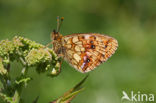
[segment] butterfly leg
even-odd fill
[[[49,43],[44,47],[48,47],[54,42],[49,42],[51,43]]]

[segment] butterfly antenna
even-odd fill
[[[60,25],[59,21],[60,19],[58,15],[57,18],[57,27],[56,32],[58,32],[59,26]]]
[[[61,17],[61,21],[60,24],[58,19],[57,22],[58,22],[57,25],[58,25],[57,32],[61,31],[60,30],[60,28],[63,22],[64,18],[65,17]]]

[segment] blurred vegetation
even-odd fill
[[[37,72],[40,73],[47,71],[49,71],[51,72],[47,74],[52,77],[53,77],[59,74],[60,72],[60,60],[57,56],[52,49],[50,49],[47,47],[30,40],[22,37],[17,37],[16,35],[11,41],[7,40],[4,40],[0,41],[0,80],[3,86],[3,87],[0,88],[0,98],[4,101],[8,103],[24,103],[22,99],[21,98],[21,93],[24,86],[25,88],[31,79],[32,78],[27,76],[27,73],[30,67],[36,67]],[[11,76],[10,69],[14,69],[15,70],[20,68],[12,68],[11,62],[14,62],[12,61],[17,61],[19,65],[20,63],[22,64],[21,73],[19,73],[17,74],[19,75],[14,78]]]
[[[143,93],[151,93],[156,94],[156,81],[155,83],[156,73],[155,65],[156,57],[156,12],[156,1],[152,0],[83,0],[17,0],[0,0],[0,40],[6,39],[6,38],[10,39],[16,36],[21,36],[26,37],[30,39],[45,45],[50,42],[50,34],[52,29],[56,28],[56,16],[63,16],[65,19],[63,24],[61,28],[61,34],[66,35],[73,33],[82,33],[95,32],[100,33],[107,34],[114,37],[118,40],[119,44],[117,52],[105,63],[100,66],[94,71],[89,73],[90,75],[85,85],[87,87],[84,92],[83,92],[73,100],[73,103],[121,103],[122,92],[123,90],[129,93],[133,90],[134,91],[140,91]],[[29,83],[29,86],[23,90],[22,95],[21,93],[22,97],[27,103],[31,103],[39,94],[39,103],[47,103],[52,100],[56,99],[70,88],[79,81],[80,78],[85,75],[78,72],[71,67],[67,64],[69,63],[63,62],[62,67],[62,71],[60,75],[56,78],[52,79],[47,77],[46,74],[37,74],[32,67],[28,73],[32,78],[33,76],[33,81]],[[11,68],[10,72],[12,72],[12,77],[16,76],[20,73],[22,65],[17,64],[17,62],[12,62],[12,68],[20,68],[15,70]]]

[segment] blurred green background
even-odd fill
[[[156,0],[0,0],[0,40],[5,39],[10,39],[17,35],[25,37],[45,45],[50,42],[50,34],[52,30],[56,28],[56,16],[63,16],[65,19],[60,31],[63,35],[67,35],[73,33],[86,33],[91,32],[107,34],[117,39],[119,44],[118,50],[116,52],[109,60],[101,65],[93,71],[89,73],[90,75],[85,84],[86,89],[77,96],[73,101],[73,103],[121,103],[122,92],[124,89],[129,95],[131,91],[144,93],[148,94],[151,93],[156,95],[156,63],[155,65],[156,59]],[[67,64],[69,63],[63,62],[62,67],[62,72],[58,77],[54,78],[47,77],[46,74],[37,74],[33,67],[29,69],[29,74],[33,79],[26,88],[25,87],[22,93],[22,97],[26,103],[31,103],[38,96],[40,96],[39,103],[47,103],[55,99],[71,88],[83,78],[87,74],[81,74],[71,67]],[[18,75],[21,66],[14,61],[12,68],[13,75]]]

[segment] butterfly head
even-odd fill
[[[52,35],[52,40],[55,41],[60,41],[62,37],[63,36],[59,33],[61,32],[55,32],[57,31],[53,30]]]

